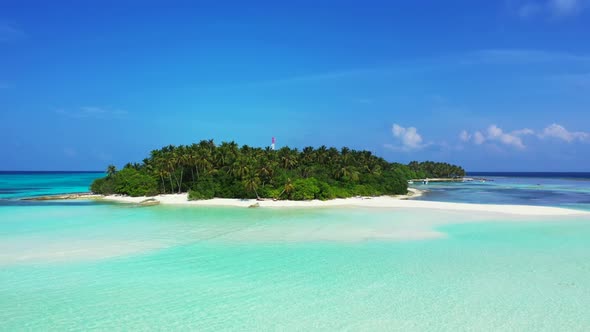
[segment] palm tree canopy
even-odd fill
[[[122,189],[114,183],[135,183],[135,186],[151,186],[135,192],[160,193],[189,192],[198,199],[217,197],[240,198],[262,197],[304,199],[310,198],[323,199],[361,195],[369,196],[402,194],[407,192],[407,180],[415,178],[438,177],[461,177],[465,175],[464,169],[455,165],[430,161],[421,162],[413,161],[406,165],[387,161],[368,151],[359,151],[346,147],[338,148],[322,146],[316,148],[309,146],[300,150],[282,146],[278,151],[245,145],[240,147],[236,142],[226,142],[216,145],[213,140],[203,140],[198,143],[176,146],[172,144],[151,152],[141,163],[128,163],[122,172],[117,172],[115,165],[109,165],[106,170],[107,176],[93,184],[92,191],[99,193],[107,193],[130,194],[130,189]]]

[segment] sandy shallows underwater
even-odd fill
[[[170,207],[137,208],[127,205],[73,204],[66,205],[4,206],[0,210],[0,330],[147,329],[333,330],[337,329],[370,330],[412,329],[417,330],[586,330],[590,325],[590,319],[585,310],[590,304],[590,279],[590,220],[586,217],[527,217],[434,210],[361,208],[265,209]]]
[[[63,201],[47,205],[43,204],[28,206],[8,206],[0,209],[0,237],[0,264],[11,264],[33,262],[71,261],[106,258],[138,254],[148,251],[198,242],[249,243],[401,241],[436,239],[448,237],[440,228],[446,225],[491,222],[535,222],[556,220],[554,216],[534,217],[512,216],[490,213],[479,213],[430,209],[334,207],[306,209],[250,209],[214,207],[182,207],[164,206],[144,208],[127,205]],[[581,220],[588,220],[586,216],[577,216]]]

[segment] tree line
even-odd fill
[[[189,192],[189,199],[230,198],[266,198],[299,200],[345,198],[359,195],[370,196],[405,194],[407,190],[407,180],[415,178],[464,176],[465,172],[461,167],[445,163],[427,162],[412,162],[407,165],[389,162],[366,151],[356,151],[343,146],[340,150],[323,146],[318,148],[306,147],[301,150],[284,147],[278,150],[238,145],[234,142],[224,142],[217,145],[210,139],[192,145],[168,146],[150,152],[150,156],[141,163],[130,163],[118,172],[112,164],[108,167],[106,177],[95,180],[91,186],[91,191],[100,194],[122,194],[132,196],[151,196],[159,194]]]

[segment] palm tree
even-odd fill
[[[191,173],[191,177],[193,185],[195,184],[195,169],[197,169],[197,160],[198,159],[197,154],[198,147],[196,144],[192,144],[191,146],[186,148],[186,153],[185,158],[186,166],[190,169]],[[197,174],[198,174],[198,170],[197,170]]]
[[[366,151],[353,150],[346,147],[339,149],[322,146],[318,148],[306,147],[301,151],[284,147],[277,151],[245,145],[241,147],[234,142],[223,142],[217,147],[212,140],[203,141],[190,145],[166,146],[158,150],[151,151],[150,156],[141,163],[130,163],[125,167],[136,170],[143,176],[151,177],[157,181],[152,190],[168,193],[181,192],[194,185],[205,176],[217,186],[226,186],[224,195],[240,197],[244,194],[244,187],[249,195],[255,194],[259,198],[258,191],[273,192],[283,189],[276,199],[281,198],[286,192],[287,198],[291,199],[295,188],[291,180],[312,178],[328,187],[352,188],[351,183],[360,181],[373,193],[395,193],[405,191],[406,181],[399,180],[414,178],[464,176],[464,168],[446,163],[438,163],[430,161],[418,162],[414,161],[407,165],[389,162]],[[112,165],[108,165],[106,178],[113,182],[113,175],[125,176]],[[244,185],[235,192],[231,189],[236,184]]]
[[[107,173],[107,177],[109,177],[109,178],[115,175],[117,171],[115,166],[111,164],[109,165],[108,166],[106,172]]]
[[[179,183],[178,184],[179,186],[178,193],[181,193],[185,166],[190,165],[190,158],[186,148],[184,146],[180,146],[178,152],[177,163],[180,170],[180,176],[178,179]]]
[[[260,183],[260,179],[257,175],[250,174],[243,179],[243,184],[247,192],[254,192],[256,196],[257,199],[261,199],[260,198],[257,192],[258,186]]]
[[[171,193],[175,192],[174,191],[174,185],[172,179],[172,177],[173,173],[175,177],[174,160],[171,158],[174,156],[168,156],[169,159],[166,159],[166,172],[168,176],[171,188]]]
[[[228,174],[231,174],[239,178],[243,178],[249,173],[251,169],[250,165],[251,161],[244,158],[239,158],[234,162],[228,170]]]
[[[300,159],[302,163],[308,164],[312,164],[314,162],[315,158],[315,152],[313,148],[314,147],[309,146],[304,148],[303,148]]]
[[[272,178],[274,171],[269,163],[265,163],[260,166],[258,173],[259,176],[262,180],[262,185],[263,187],[265,183],[269,182]]]
[[[297,150],[292,150],[287,147],[285,147],[280,150],[279,150],[281,162],[283,167],[286,169],[291,169],[295,167],[298,163],[297,159],[298,155],[298,154]]]
[[[338,179],[349,179],[353,181],[358,181],[360,173],[353,167],[349,166],[341,166],[336,170],[335,177]]]
[[[327,152],[328,150],[326,146],[325,145],[321,145],[316,151],[316,162],[323,164],[326,162],[327,156]]]
[[[220,146],[216,150],[216,160],[220,167],[225,167],[231,165],[237,156],[239,151],[236,143],[232,141],[228,143],[223,141]]]
[[[202,172],[204,174],[211,170],[212,166],[213,166],[212,161],[212,152],[206,147],[200,147],[197,151],[195,158],[196,162],[197,178],[197,180],[200,176]]]
[[[163,193],[166,193],[166,189],[165,182],[164,178],[168,176],[170,174],[163,168],[158,168],[156,172],[157,176],[159,176],[159,177],[161,181],[161,189]]]
[[[292,197],[291,196],[290,194],[293,192],[294,188],[294,186],[290,178],[288,178],[287,181],[284,186],[282,191],[281,192],[277,197],[277,199],[281,197],[284,193],[286,193],[288,198]]]
[[[382,171],[382,169],[380,165],[379,164],[375,164],[371,163],[373,164],[365,165],[365,167],[366,171],[370,174],[378,176],[381,175]]]

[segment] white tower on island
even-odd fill
[[[274,152],[275,148],[275,144],[276,140],[275,142],[275,137],[272,137],[271,150],[273,150]]]

